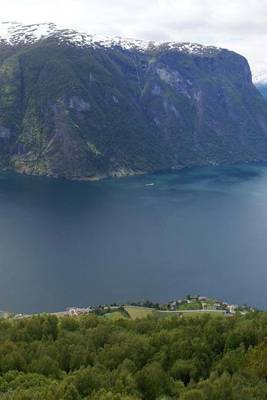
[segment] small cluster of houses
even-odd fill
[[[201,310],[206,311],[221,311],[232,315],[236,313],[238,310],[241,314],[245,314],[249,311],[254,311],[254,309],[250,307],[246,306],[241,306],[234,304],[229,304],[226,302],[220,301],[216,299],[212,299],[204,296],[193,296],[189,295],[185,299],[181,300],[176,300],[169,303],[170,309],[173,310],[179,310],[179,306],[180,307],[185,304],[192,304],[192,307],[196,303],[201,304]]]
[[[86,308],[73,307],[67,308],[65,312],[64,311],[65,315],[73,316],[77,316],[91,313],[92,312],[95,310],[93,307],[90,306]]]
[[[67,308],[65,311],[64,311],[49,313],[48,312],[49,315],[62,316],[78,316],[88,314],[92,312],[94,312],[95,309],[92,307],[90,306],[86,308],[72,307]],[[33,315],[40,315],[38,314],[16,314],[12,317],[15,319],[31,318]]]

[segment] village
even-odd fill
[[[150,301],[130,302],[126,304],[119,304],[103,305],[83,307],[69,307],[63,311],[48,313],[44,314],[54,315],[58,317],[71,316],[69,317],[92,314],[100,317],[104,317],[114,319],[131,319],[144,318],[152,315],[161,317],[168,316],[179,316],[202,315],[204,314],[216,316],[233,316],[237,314],[243,315],[249,312],[254,312],[255,310],[252,306],[242,305],[242,306],[225,302],[217,299],[198,295],[188,295],[182,299],[173,300],[165,304],[154,303]],[[5,312],[0,312],[0,318],[12,318],[17,319],[28,318],[34,315],[40,315],[38,314],[17,314]]]

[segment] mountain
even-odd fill
[[[190,165],[258,160],[267,159],[267,104],[252,83],[250,68],[245,58],[233,52],[216,47],[187,43],[160,43],[94,36],[59,28],[52,24],[24,25],[13,23],[1,23],[0,28],[0,168],[9,168],[23,173],[65,177],[71,179],[94,179],[109,176],[118,176],[178,168]]]

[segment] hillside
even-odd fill
[[[93,179],[108,176],[121,176],[161,170],[176,169],[190,165],[267,159],[267,110],[265,102],[252,83],[250,70],[247,61],[241,56],[227,50],[187,43],[147,43],[116,38],[103,38],[60,29],[52,24],[43,24],[26,26],[3,22],[0,26],[0,167],[13,169],[24,173],[66,177],[72,179]]]

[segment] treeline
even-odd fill
[[[171,399],[194,400],[240,400],[267,399],[267,313],[254,312],[246,315],[229,318],[205,316],[195,317],[150,318],[132,321],[128,320],[111,321],[103,317],[90,316],[57,318],[53,316],[41,316],[18,320],[0,320],[0,399],[9,400],[138,400]]]

